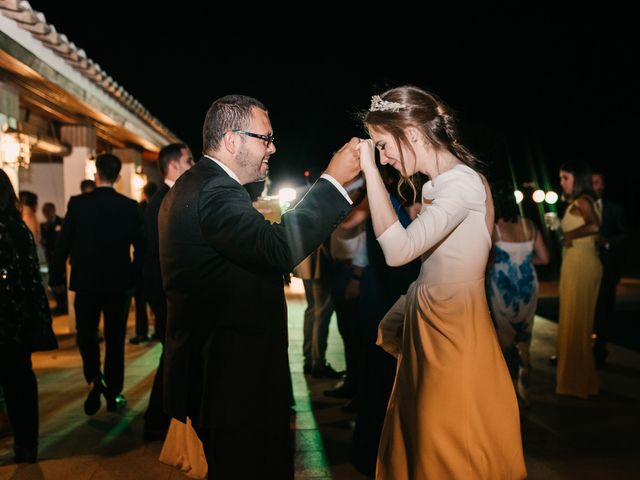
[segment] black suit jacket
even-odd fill
[[[158,216],[161,203],[170,189],[168,185],[164,183],[157,191],[147,205],[144,216],[144,233],[146,244],[143,271],[143,275],[145,290],[148,294],[154,298],[160,298],[164,295],[163,290],[160,265],[159,254],[158,223]]]
[[[62,229],[64,219],[56,215],[52,222],[48,221],[41,223],[41,240],[44,250],[46,258],[48,264],[51,264],[54,258],[56,243]]]
[[[628,232],[625,221],[623,207],[619,204],[606,199],[602,199],[602,220],[600,228],[600,235],[608,244],[608,248],[605,244],[600,246],[600,256],[605,269],[618,273],[621,268],[624,261],[624,255],[627,239],[628,241]]]
[[[286,304],[283,289],[283,276],[318,246],[349,212],[350,204],[331,183],[323,179],[319,180],[295,208],[282,216],[281,224],[269,224],[253,206],[245,188],[227,175],[221,167],[208,158],[202,158],[195,166],[180,177],[163,201],[159,218],[160,259],[168,307],[164,373],[165,377],[164,402],[167,413],[183,421],[188,414],[197,426],[211,427],[244,425],[249,428],[286,425],[289,420],[290,383],[287,348],[288,344]]]
[[[56,251],[49,285],[59,285],[64,283],[65,261],[70,256],[71,266],[70,289],[76,291],[118,292],[130,289],[134,283],[134,272],[130,252],[131,245],[139,244],[140,229],[136,202],[118,193],[111,187],[98,187],[94,191],[76,196],[70,198],[60,238],[56,246]]]

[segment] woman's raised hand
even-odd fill
[[[359,141],[358,147],[360,159],[360,166],[361,170],[365,173],[369,170],[377,170],[375,159],[375,147],[371,139],[367,139]]]

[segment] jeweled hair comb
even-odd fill
[[[397,112],[407,107],[404,104],[396,102],[392,102],[384,100],[383,101],[379,95],[372,96],[370,110],[371,112],[380,111],[386,111]]]

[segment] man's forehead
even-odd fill
[[[256,107],[252,107],[252,123],[258,125],[270,125],[270,120],[267,111],[260,109]]]

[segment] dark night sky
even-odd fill
[[[605,167],[616,196],[637,209],[638,154],[635,144],[638,108],[638,76],[631,73],[639,56],[630,29],[624,27],[625,12],[573,12],[569,15],[499,10],[456,10],[437,12],[430,10],[418,18],[409,6],[346,18],[340,9],[324,4],[304,4],[309,13],[288,12],[299,17],[290,21],[282,20],[270,5],[233,4],[202,7],[191,1],[169,8],[141,7],[133,2],[48,2],[41,0],[30,2],[53,24],[184,141],[190,144],[196,157],[201,150],[201,124],[212,100],[227,93],[244,93],[262,100],[269,108],[278,150],[270,165],[274,183],[288,178],[301,183],[305,167],[319,173],[333,151],[354,135],[363,135],[352,113],[368,106],[371,94],[408,82],[433,90],[458,112],[464,138],[476,153],[492,164],[497,176],[507,171],[510,158],[520,181],[531,180],[532,168],[540,177],[545,170],[555,185],[558,165],[568,159],[583,159]],[[633,163],[622,176],[622,162]]]

